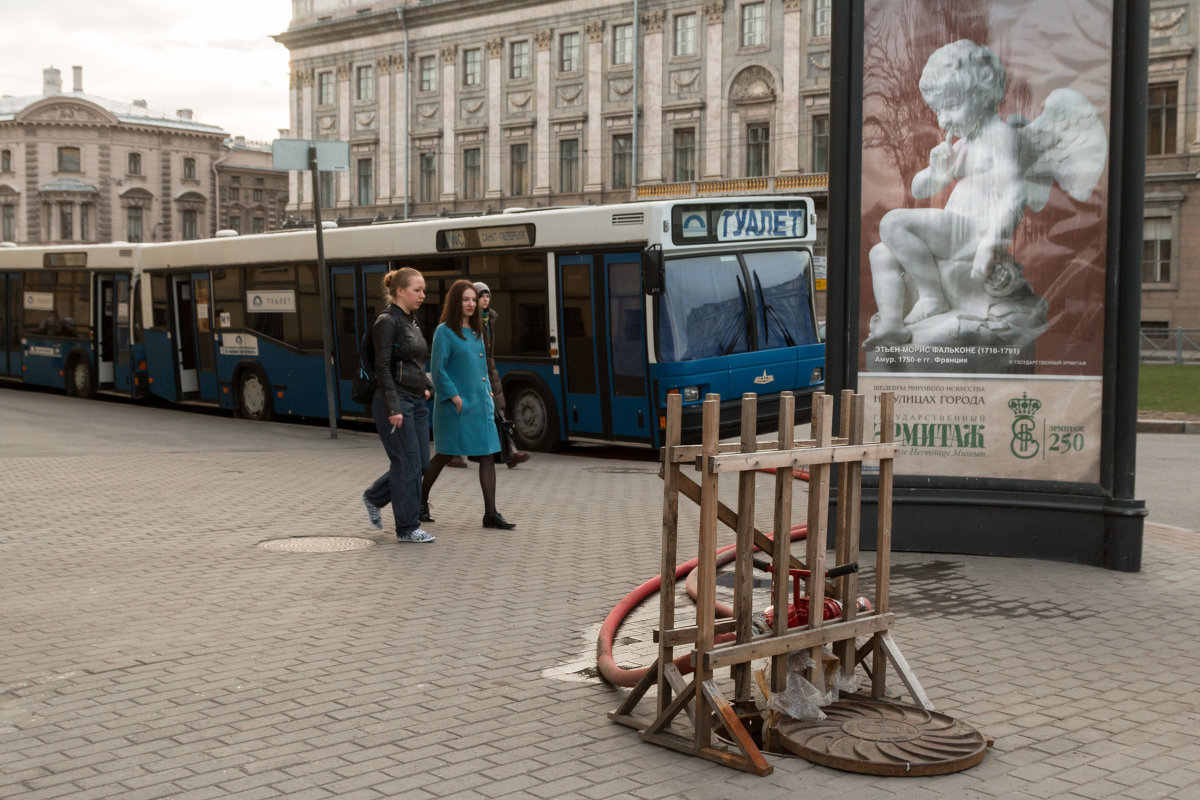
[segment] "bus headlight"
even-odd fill
[[[822,383],[823,379],[823,368],[818,367],[813,369],[811,375],[810,380],[810,384]]]
[[[683,402],[695,402],[700,400],[700,386],[687,386],[682,389]]]

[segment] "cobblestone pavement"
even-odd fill
[[[893,575],[896,640],[937,707],[996,739],[983,763],[959,774],[923,778],[884,778],[845,773],[793,758],[771,757],[774,774],[757,778],[639,741],[634,731],[606,720],[623,695],[589,676],[599,623],[626,592],[658,572],[661,490],[654,462],[545,454],[499,476],[499,509],[519,527],[511,532],[484,531],[475,469],[445,471],[433,495],[434,545],[399,544],[369,526],[358,495],[386,464],[373,433],[291,424],[256,424],[217,416],[0,389],[0,798],[290,798],[791,798],[1200,798],[1200,645],[1192,612],[1200,603],[1200,541],[1190,507],[1177,504],[1161,519],[1152,498],[1141,572],[1128,574],[1069,564],[914,553],[896,553]],[[1157,495],[1179,495],[1186,476],[1196,476],[1194,436],[1140,435],[1142,451],[1166,452],[1171,472],[1148,487]],[[316,536],[361,537],[370,545],[346,552],[276,552],[260,546],[273,539]],[[622,635],[619,659],[633,658],[638,637],[634,623]],[[684,502],[680,530],[695,530],[696,508]],[[772,478],[763,475],[759,495],[769,501]]]

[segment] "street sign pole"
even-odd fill
[[[308,165],[311,175],[313,199],[313,209],[316,234],[318,275],[322,312],[323,351],[325,370],[325,378],[331,438],[337,438],[337,420],[333,363],[331,296],[324,255],[323,228],[321,216],[317,147],[311,143],[308,149]]]

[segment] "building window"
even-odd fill
[[[559,164],[559,191],[565,193],[578,192],[579,143],[577,139],[566,139],[559,142],[560,155]]]
[[[745,47],[758,46],[766,43],[765,32],[765,2],[747,3],[741,7],[741,45]]]
[[[318,94],[317,101],[319,106],[328,106],[333,104],[334,100],[334,74],[331,70],[318,73]]]
[[[358,205],[363,206],[371,205],[374,201],[373,186],[373,158],[362,158],[357,160],[357,195]]]
[[[630,187],[632,172],[632,134],[619,134],[613,136],[612,186],[613,189],[626,189]]]
[[[196,180],[196,159],[189,157],[183,158],[183,178],[189,180]]]
[[[675,182],[690,182],[695,180],[695,130],[690,128],[676,130],[673,135],[674,177]]]
[[[1177,152],[1177,116],[1178,110],[1177,97],[1178,89],[1177,84],[1150,85],[1147,109],[1147,155],[1158,155],[1173,154]]]
[[[4,172],[7,173],[12,171],[12,155],[11,150],[5,149],[0,152],[0,172]]]
[[[812,136],[812,151],[811,172],[819,173],[828,171],[829,144],[829,118],[825,116],[817,116],[812,118],[813,129]]]
[[[241,232],[241,219],[240,215],[231,214],[228,219],[228,228],[239,233]]]
[[[126,209],[126,237],[129,242],[134,243],[138,243],[143,241],[143,211],[141,207],[133,206]]]
[[[128,154],[127,165],[127,173],[131,175],[142,175],[142,163],[140,153],[132,152]]]
[[[528,178],[529,174],[528,151],[528,144],[513,144],[510,148],[510,194],[516,196],[528,194]]]
[[[423,92],[430,92],[436,90],[436,65],[434,56],[422,56],[419,61],[419,90]]]
[[[421,153],[419,167],[419,200],[423,202],[431,202],[437,198],[437,175],[436,152],[429,151]]]
[[[1172,225],[1170,218],[1153,218],[1144,220],[1142,283],[1169,283],[1171,279]]]
[[[4,204],[2,208],[2,241],[15,242],[16,238],[15,221],[15,205],[11,204]]]
[[[633,34],[632,25],[627,24],[613,26],[612,55],[612,65],[630,65],[633,61]]]
[[[181,212],[181,218],[182,238],[185,240],[193,240],[198,239],[197,218],[197,211],[190,209],[186,209]]]
[[[332,208],[335,200],[335,188],[334,173],[327,171],[320,171],[319,176],[320,204],[323,208]],[[232,191],[236,191],[235,187]]]
[[[813,5],[813,34],[818,37],[830,35],[831,25],[831,4],[830,0],[814,0]]]
[[[240,201],[240,187],[236,186],[230,186],[228,192],[229,200],[234,201]]]
[[[526,79],[530,77],[530,44],[528,40],[511,42],[509,52],[510,56],[509,73],[510,78],[515,80]]]
[[[751,124],[747,128],[746,163],[746,177],[761,177],[769,174],[769,126],[765,124]]]
[[[691,56],[696,54],[696,13],[679,14],[674,19],[674,48],[673,55],[678,56]]]
[[[369,101],[374,99],[375,91],[375,73],[373,65],[364,65],[356,67],[356,100],[361,101]]]
[[[59,221],[60,239],[64,241],[70,241],[73,237],[73,205],[64,203],[59,205]]]
[[[482,67],[481,50],[477,48],[463,50],[463,86],[477,86],[482,84]]]
[[[265,233],[265,219],[257,216],[252,219],[252,233],[256,234]]]
[[[80,172],[80,149],[77,147],[58,147],[58,171],[76,173]]]
[[[465,199],[477,199],[482,197],[481,152],[479,148],[470,148],[463,151],[463,190]]]
[[[560,72],[572,72],[580,69],[580,36],[578,32],[563,33],[559,38],[560,46]]]
[[[81,241],[90,241],[90,205],[85,203],[80,205],[79,222],[79,236]]]

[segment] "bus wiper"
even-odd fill
[[[727,355],[733,351],[739,337],[739,328],[744,332],[745,326],[745,317],[746,299],[745,292],[740,275],[736,278],[739,296],[742,306],[742,312],[734,317],[728,340],[722,339],[724,343],[721,352],[722,356]]]
[[[766,302],[760,279],[756,271],[754,277],[757,292],[768,323],[764,325],[764,346],[768,344],[769,336],[770,320],[774,321],[784,338],[785,345],[790,347],[796,344],[780,315],[774,309],[772,305]]]

